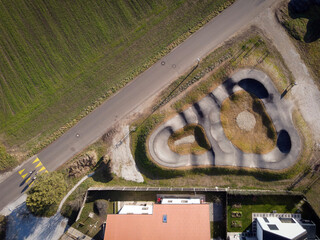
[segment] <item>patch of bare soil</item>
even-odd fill
[[[239,91],[232,95],[222,103],[221,113],[220,117],[225,134],[230,141],[241,150],[247,153],[255,153],[259,154],[263,153],[267,153],[274,149],[277,135],[273,124],[265,109],[261,100],[245,91]]]
[[[114,137],[112,141],[113,145],[111,148],[111,169],[113,173],[122,178],[129,181],[142,182],[144,181],[143,177],[138,170],[130,149],[130,139],[128,135],[129,131],[129,126],[121,126],[118,133]]]

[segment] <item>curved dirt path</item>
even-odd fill
[[[158,164],[165,167],[174,168],[190,166],[203,166],[207,165],[230,166],[237,166],[255,168],[264,168],[278,170],[284,169],[293,165],[297,159],[301,149],[301,142],[298,134],[294,127],[292,119],[292,104],[285,99],[281,99],[281,96],[274,86],[270,78],[264,73],[257,70],[244,69],[239,71],[196,104],[176,116],[163,124],[154,131],[151,135],[148,142],[150,153],[154,161]],[[220,109],[223,101],[235,92],[243,89],[254,94],[262,100],[267,112],[271,118],[278,134],[278,143],[276,148],[269,153],[261,155],[244,153],[233,145],[225,135],[220,120]],[[207,137],[211,144],[213,150],[201,155],[180,155],[172,151],[168,145],[168,137],[175,131],[190,123],[197,123],[204,127]]]

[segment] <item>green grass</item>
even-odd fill
[[[7,153],[5,148],[1,143],[0,146],[0,172],[8,170],[18,165],[18,160],[17,162],[16,158],[11,155]]]
[[[320,6],[314,5],[306,12],[302,13],[294,13],[288,10],[287,4],[283,4],[277,12],[278,19],[292,37],[294,42],[297,47],[302,58],[309,68],[314,77],[314,79],[319,86],[320,82],[320,77],[319,79],[320,71],[320,27],[319,29],[320,21]]]
[[[151,0],[87,1],[75,2],[70,0],[59,2],[51,0],[45,2],[37,0],[31,1],[0,1],[0,83],[1,87],[0,96],[1,101],[0,110],[0,133],[4,134],[3,140],[10,145],[21,144],[29,140],[25,148],[30,149],[50,136],[55,138],[82,117],[152,64],[157,59],[167,52],[214,16],[220,12],[232,2],[225,0],[201,1],[183,0],[179,1],[169,0]]]
[[[228,232],[242,232],[250,228],[251,230],[252,214],[253,212],[260,213],[269,213],[275,210],[279,213],[295,213],[297,210],[296,206],[302,198],[301,196],[295,196],[285,195],[281,196],[273,195],[259,195],[255,196],[251,195],[229,195],[228,200],[227,212],[228,222],[227,226]],[[231,215],[233,211],[241,211],[242,215],[239,219],[238,217],[234,218]],[[237,221],[237,223],[241,223],[242,227],[231,227],[232,221]],[[238,204],[242,204],[240,208],[235,208],[233,204]]]
[[[89,236],[93,237],[98,234],[98,233],[101,229],[101,225],[106,221],[105,217],[102,218],[95,213],[94,208],[94,201],[87,201],[85,204],[80,217],[78,221],[74,222],[72,226],[76,228],[83,233],[87,234]],[[116,206],[113,204],[116,202],[108,201],[107,215],[108,214],[112,214],[117,210],[113,208]],[[93,217],[91,219],[89,216],[90,213],[93,213]],[[96,226],[97,227],[92,227],[92,226]]]

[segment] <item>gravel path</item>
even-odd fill
[[[316,142],[320,144],[320,93],[305,64],[301,58],[294,45],[283,27],[278,22],[272,9],[268,9],[256,18],[253,23],[263,30],[271,40],[284,59],[286,64],[293,75],[297,84],[290,90],[295,103],[299,108],[304,118],[312,130]]]
[[[143,177],[139,171],[138,170],[135,162],[131,153],[130,146],[130,138],[126,137],[120,145],[117,145],[119,139],[126,135],[129,131],[129,127],[127,126],[123,126],[119,132],[113,139],[113,146],[118,146],[114,148],[113,147],[111,154],[111,164],[112,172],[116,174],[118,176],[124,179],[129,181],[142,182],[144,181]]]

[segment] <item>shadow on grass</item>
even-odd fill
[[[268,138],[272,139],[276,139],[276,133],[272,121],[265,110],[265,109],[262,102],[254,95],[252,94],[250,94],[253,99],[254,99],[253,102],[252,107],[253,111],[260,115],[262,120],[263,125],[265,126],[267,130],[267,134]]]
[[[316,4],[309,1],[311,3],[308,4],[302,3],[302,0],[299,4],[297,0],[291,0],[288,5],[288,9],[289,15],[292,19],[303,18],[308,19],[308,22],[305,30],[306,32],[303,38],[304,42],[309,43],[316,41],[320,38],[320,6]],[[297,40],[301,40],[303,39],[299,39]]]
[[[103,161],[102,160],[97,170],[96,169],[96,173],[92,176],[93,180],[97,182],[106,183],[110,182],[113,178],[111,170],[111,165],[110,167],[111,161],[108,161],[107,163]]]

